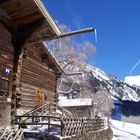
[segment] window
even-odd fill
[[[10,69],[6,67],[4,72],[2,73],[0,73],[0,96],[4,96],[5,97],[6,95],[6,98],[9,94],[9,81],[10,73]],[[1,72],[2,72],[2,71],[1,70]]]
[[[9,79],[8,78],[0,77],[0,96],[8,96],[9,84]]]

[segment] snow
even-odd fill
[[[99,78],[99,77],[105,80],[109,80],[109,78],[105,72],[96,67],[94,67],[90,65],[86,64],[86,68],[89,72],[90,71],[92,70],[92,74],[93,73],[95,77]]]
[[[114,104],[122,105],[122,102],[120,101],[116,98],[112,96],[111,99],[112,99]]]
[[[140,86],[140,75],[136,75],[138,76],[126,76],[124,81],[129,84],[134,85]]]
[[[64,107],[80,106],[90,106],[92,103],[92,99],[90,98],[82,98],[72,99],[68,99],[65,97],[59,97],[59,100],[58,105]]]
[[[113,131],[113,140],[140,140],[140,125],[129,123],[124,122],[115,120],[110,120],[111,122],[111,127]]]

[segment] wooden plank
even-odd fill
[[[27,90],[25,89],[30,90],[36,91],[35,90],[38,88],[34,86],[27,83],[21,82],[21,86],[23,90]]]
[[[27,72],[25,71],[32,71],[30,72],[35,73],[41,75],[45,75],[43,76],[47,75],[50,77],[48,78],[55,79],[56,77],[56,75],[52,72],[49,70],[48,69],[44,70],[44,68],[39,66],[40,65],[36,65],[36,66],[31,64],[29,65],[25,65],[25,62],[23,65],[23,71]]]
[[[11,1],[7,1],[6,3],[1,4],[1,7],[6,10],[6,11],[8,14],[17,25],[18,25],[31,22],[36,21],[34,20],[39,19],[43,17],[42,13],[40,11],[33,0],[9,0]]]
[[[19,107],[25,109],[30,110],[31,108],[31,110],[35,108],[35,105],[30,105],[32,104],[28,105],[30,104],[21,104],[21,107]]]
[[[35,73],[26,69],[23,69],[22,73],[22,77],[24,80],[24,75],[26,77],[30,77],[28,76],[33,77],[39,80],[40,78],[42,82],[46,82],[49,86],[50,83],[51,86],[55,86],[56,81],[54,80],[56,79],[52,79],[48,76],[50,75],[45,74],[47,75],[41,75],[37,73]]]
[[[23,60],[23,64],[27,66],[27,67],[30,66],[34,67],[35,66],[39,66],[37,67],[39,71],[39,69],[42,69],[42,72],[46,73],[47,72],[51,74],[51,75],[55,75],[56,74],[52,71],[49,71],[47,67],[46,66],[35,61],[30,58],[25,59]]]
[[[31,70],[30,72],[30,70],[26,70],[23,68],[21,79],[25,79],[26,77],[29,78],[33,78],[37,79],[38,77],[38,80],[42,79],[42,81],[47,81],[46,84],[49,83],[51,83],[52,86],[55,85],[56,81],[56,78],[53,77],[52,79],[51,76],[47,74],[47,71],[44,75],[43,73],[40,69],[40,71],[36,71],[36,72],[35,74],[35,70]]]
[[[21,97],[24,101],[24,99],[35,100],[36,98],[36,96],[31,94],[26,94],[22,93]]]
[[[49,85],[47,84],[49,83],[43,83],[41,79],[40,81],[39,79],[28,76],[24,77],[26,76],[22,77],[21,81],[24,82],[31,84],[38,87],[39,88],[40,87],[48,90],[54,92],[56,88],[56,87]]]

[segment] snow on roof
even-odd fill
[[[83,98],[71,99],[67,99],[67,97],[59,97],[59,100],[58,105],[64,107],[68,107],[81,106],[88,106],[92,105],[92,99],[90,98]]]

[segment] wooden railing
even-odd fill
[[[71,113],[62,107],[58,106],[57,107],[55,103],[46,102],[45,104],[28,112],[22,115],[21,120],[21,121],[25,121],[28,120],[28,116],[30,118],[29,116],[38,116],[39,114],[39,116],[43,115],[41,116],[51,115],[59,117],[68,116],[72,115],[71,114]],[[15,116],[15,121],[16,123],[17,119],[21,116]],[[61,112],[61,114],[56,112],[56,109],[60,111],[58,112]],[[24,117],[25,116],[27,117]]]
[[[104,129],[108,128],[109,124],[107,120],[108,119],[103,119],[99,117],[88,117],[90,118],[84,117],[83,118],[77,117],[75,118],[71,116],[67,116],[62,113],[58,115],[57,113],[56,115],[56,109],[55,111],[51,111],[54,110],[54,106],[50,106],[52,105],[50,103],[46,103],[46,104],[38,108],[28,112],[26,114],[18,116],[15,116],[16,118],[15,124],[19,125],[19,129],[24,126],[33,125],[45,125],[49,133],[51,132],[51,128],[56,128],[57,126],[58,130],[59,128],[58,135],[65,136],[73,136],[80,135],[86,133],[93,133],[97,131],[101,131]]]
[[[58,134],[62,136],[73,136],[80,135],[86,133],[93,133],[97,131],[102,131],[104,129],[108,128],[108,124],[107,120],[99,118],[72,118],[66,117],[68,118],[62,118],[51,115],[41,116],[43,115],[39,115],[37,116],[17,116],[18,118],[18,122],[14,123],[19,125],[19,130],[24,124],[24,126],[33,125],[46,125],[48,129],[47,133],[48,132],[49,133],[51,132],[51,128],[59,128],[59,132]],[[22,121],[23,119],[24,117],[24,120],[27,120],[28,117],[28,121]]]
[[[22,115],[15,116],[15,125],[16,123],[19,127],[20,130],[21,126],[32,125],[47,125],[48,127],[48,132],[50,132],[50,128],[51,126],[56,127],[62,128],[61,127],[61,119],[63,116],[67,116],[71,114],[69,113],[71,112],[67,111],[61,107],[58,107],[57,105],[57,111],[59,108],[59,112],[60,112],[62,113],[57,113],[56,110],[56,104],[47,102],[47,103],[41,106],[26,113]]]
[[[24,125],[24,127],[30,125],[47,125],[48,131],[48,133],[52,132],[50,130],[51,127],[56,127],[61,128],[61,121],[60,117],[57,117],[52,115],[48,115],[42,116],[44,115],[40,115],[34,116],[36,115],[32,116],[27,116],[23,115],[25,116],[16,116],[18,120],[18,121],[14,123],[19,125],[19,129],[23,127]]]

